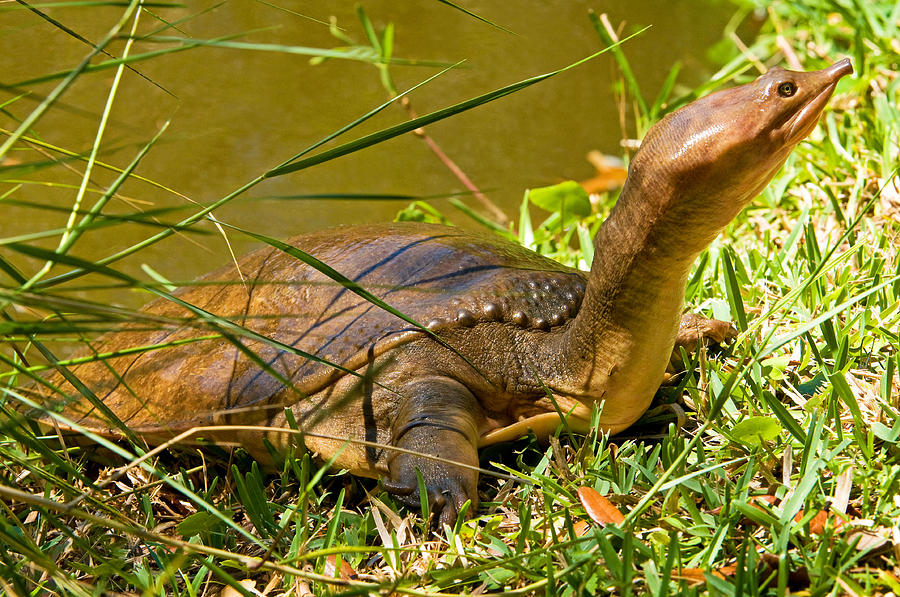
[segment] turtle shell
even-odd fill
[[[421,329],[365,299],[290,254],[267,246],[244,257],[237,264],[211,273],[174,293],[178,300],[194,305],[195,311],[169,299],[156,299],[140,311],[153,325],[137,321],[92,342],[91,352],[123,354],[73,367],[72,372],[133,430],[146,432],[158,428],[174,430],[221,421],[219,416],[266,405],[279,409],[320,390],[392,348],[425,335]],[[335,228],[293,238],[288,243],[324,262],[383,301],[439,335],[442,330],[491,323],[544,331],[563,324],[576,314],[584,294],[586,274],[564,266],[495,235],[475,234],[444,226],[410,223]],[[97,430],[110,427],[80,395],[65,407],[68,416]],[[65,392],[77,396],[75,389],[57,377]],[[479,348],[460,346],[465,352]]]

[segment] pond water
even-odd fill
[[[182,196],[136,180],[120,190],[126,200],[114,200],[105,211],[122,213],[213,202],[381,103],[388,97],[375,66],[348,60],[331,60],[312,66],[308,57],[280,52],[202,47],[134,63],[124,74],[101,146],[100,160],[123,168],[167,120],[169,128],[140,164],[137,173]],[[681,84],[695,85],[713,73],[705,52],[720,36],[735,8],[722,2],[631,0],[544,2],[465,2],[465,7],[513,32],[503,31],[434,0],[407,1],[365,0],[363,6],[377,28],[394,23],[394,57],[464,64],[412,94],[413,109],[423,114],[579,60],[603,47],[588,17],[589,7],[606,14],[627,33],[649,24],[653,27],[623,46],[643,89],[652,99],[675,62],[682,62]],[[514,216],[525,188],[593,175],[585,156],[590,149],[620,156],[623,135],[612,89],[617,74],[612,58],[605,56],[517,93],[429,127],[427,132],[479,187],[508,214]],[[406,135],[379,146],[258,185],[214,214],[222,220],[281,239],[334,224],[391,220],[410,200],[299,200],[297,195],[344,194],[442,196],[465,189],[419,137]],[[227,1],[204,13],[214,2],[188,2],[186,8],[157,7],[141,16],[137,31],[147,33],[161,26],[160,19],[177,24],[159,35],[203,40],[241,34],[232,41],[328,48],[343,45],[324,24],[334,15],[344,34],[361,42],[365,37],[352,2],[269,3],[260,1]],[[0,82],[8,86],[76,65],[90,51],[87,45],[31,11],[14,9],[0,18]],[[115,72],[109,69],[83,75],[33,127],[33,138],[81,154],[89,153]],[[46,168],[24,169],[20,165],[59,158],[55,151],[19,150],[7,155],[5,179],[22,182],[0,187],[8,198],[51,206],[72,206],[78,185],[85,163],[68,159]],[[135,276],[144,262],[171,280],[186,280],[230,261],[225,243],[209,223],[198,226],[209,235],[175,235],[116,265]],[[71,254],[95,260],[137,243],[158,230],[147,226],[131,225],[96,229],[78,240]],[[44,9],[47,15],[88,40],[98,41],[120,16],[122,7]],[[68,214],[6,204],[0,224],[3,238],[62,226]],[[0,91],[0,104],[28,90],[34,93],[8,104],[0,118],[3,129],[12,130],[53,89],[58,80]],[[407,120],[405,110],[394,105],[341,139],[348,140]],[[406,89],[439,71],[433,66],[391,66],[397,89]],[[92,293],[92,299],[138,305],[147,298],[128,292]],[[228,234],[238,255],[254,247],[254,242],[233,232]],[[172,41],[134,44],[131,55],[173,46]],[[467,221],[442,198],[431,202],[457,222]],[[110,184],[115,175],[97,167],[91,177],[96,186]],[[159,216],[170,223],[192,214],[193,208]],[[40,264],[13,255],[13,261],[30,273]],[[118,56],[125,43],[118,39],[109,49]],[[88,192],[85,205],[90,206],[98,196]],[[463,197],[470,206],[481,209],[472,197]],[[41,241],[54,248],[59,238]]]

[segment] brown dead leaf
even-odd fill
[[[778,500],[777,496],[772,495],[759,495],[755,496],[748,497],[748,503],[758,508],[758,509],[765,510],[764,508],[758,505],[758,503],[765,503],[771,506],[777,505]]]
[[[835,479],[835,491],[831,506],[833,511],[845,514],[848,512],[849,499],[853,488],[853,477],[854,467],[850,466],[841,473]]]
[[[810,521],[810,534],[822,534],[824,531],[826,523],[829,518],[829,514],[824,511],[819,511]],[[841,519],[835,519],[836,527]]]
[[[621,524],[624,520],[624,516],[609,499],[603,496],[591,487],[583,486],[577,490],[578,497],[588,516],[595,522],[600,525],[613,524]]]
[[[809,522],[809,529],[811,534],[822,534],[829,519],[832,519],[834,528],[838,528],[843,525],[843,520],[825,511],[818,511],[815,515]],[[805,513],[802,509],[794,516],[794,521],[798,522],[804,518]]]
[[[737,571],[737,564],[731,564],[729,565],[721,566],[712,573],[722,579],[724,579],[735,575]]]
[[[891,529],[883,526],[874,526],[869,528],[861,527],[851,529],[847,534],[846,538],[848,542],[859,538],[855,548],[859,551],[872,551],[880,549],[893,543],[893,534]]]
[[[340,580],[354,580],[358,578],[358,573],[347,561],[342,558],[341,561]],[[325,576],[336,577],[335,570],[337,558],[336,554],[333,554],[326,557],[326,561],[323,572]]]
[[[587,193],[592,194],[606,192],[621,187],[624,182],[627,175],[627,171],[618,158],[607,156],[598,151],[592,150],[587,156],[588,161],[595,167],[597,174],[593,177],[580,183]]]
[[[833,525],[836,529],[843,525],[843,520],[826,511],[818,511],[809,522],[810,534],[822,534],[829,519],[833,520]],[[774,496],[770,495],[751,496],[747,502],[761,510],[765,508],[759,504],[763,503],[774,506],[778,505],[778,499]],[[799,522],[805,517],[805,512],[801,510],[794,516],[794,522]]]
[[[243,595],[236,589],[230,586],[225,586],[218,595],[221,597],[243,597]],[[246,579],[239,581],[239,584],[247,590],[251,592],[256,592],[256,584],[254,580],[250,579]]]
[[[683,568],[676,571],[674,575],[677,578],[683,579],[689,582],[693,586],[697,586],[706,582],[706,578],[703,570],[698,568]]]
[[[684,568],[675,572],[674,577],[686,580],[694,587],[706,582],[704,570],[697,568]],[[724,579],[736,575],[737,566],[733,564],[731,565],[723,566],[718,569],[711,571],[711,574],[719,578]]]
[[[580,537],[585,535],[590,529],[590,524],[583,520],[578,520],[573,523],[573,528],[576,536]]]

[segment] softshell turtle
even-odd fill
[[[686,277],[695,258],[776,173],[794,147],[812,131],[838,80],[853,70],[846,59],[823,70],[805,73],[774,68],[751,83],[711,94],[666,116],[647,133],[632,162],[619,200],[594,239],[594,260],[589,274],[561,265],[501,238],[442,226],[408,223],[339,228],[300,236],[289,241],[426,327],[432,335],[368,301],[281,249],[266,246],[238,262],[246,282],[240,283],[234,266],[223,269],[176,293],[177,298],[275,341],[275,345],[232,330],[210,338],[210,326],[177,302],[157,299],[142,310],[157,322],[151,331],[136,323],[98,338],[91,351],[107,353],[160,344],[167,347],[74,366],[70,371],[134,431],[154,443],[192,427],[213,424],[257,425],[272,429],[287,427],[286,407],[306,435],[305,447],[360,476],[381,477],[389,490],[417,505],[417,468],[443,521],[453,520],[466,500],[477,503],[477,471],[370,444],[348,443],[346,439],[373,442],[477,466],[477,448],[532,432],[544,437],[553,432],[564,412],[572,429],[586,432],[593,405],[603,406],[598,425],[612,434],[627,428],[643,414],[664,377],[675,343],[710,334],[720,341],[729,326],[694,316],[682,317]],[[235,430],[207,434],[215,441],[241,445],[260,459],[269,457],[264,440],[281,450],[292,437],[278,432]],[[80,424],[112,436],[121,432],[57,375],[52,381],[73,397],[62,413]],[[299,350],[340,367],[306,357]]]

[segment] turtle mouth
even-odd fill
[[[826,104],[831,97],[838,82],[844,76],[853,72],[852,66],[849,59],[845,58],[821,72],[827,77],[827,84],[785,123],[785,137],[787,143],[793,145],[807,136],[815,126]]]

